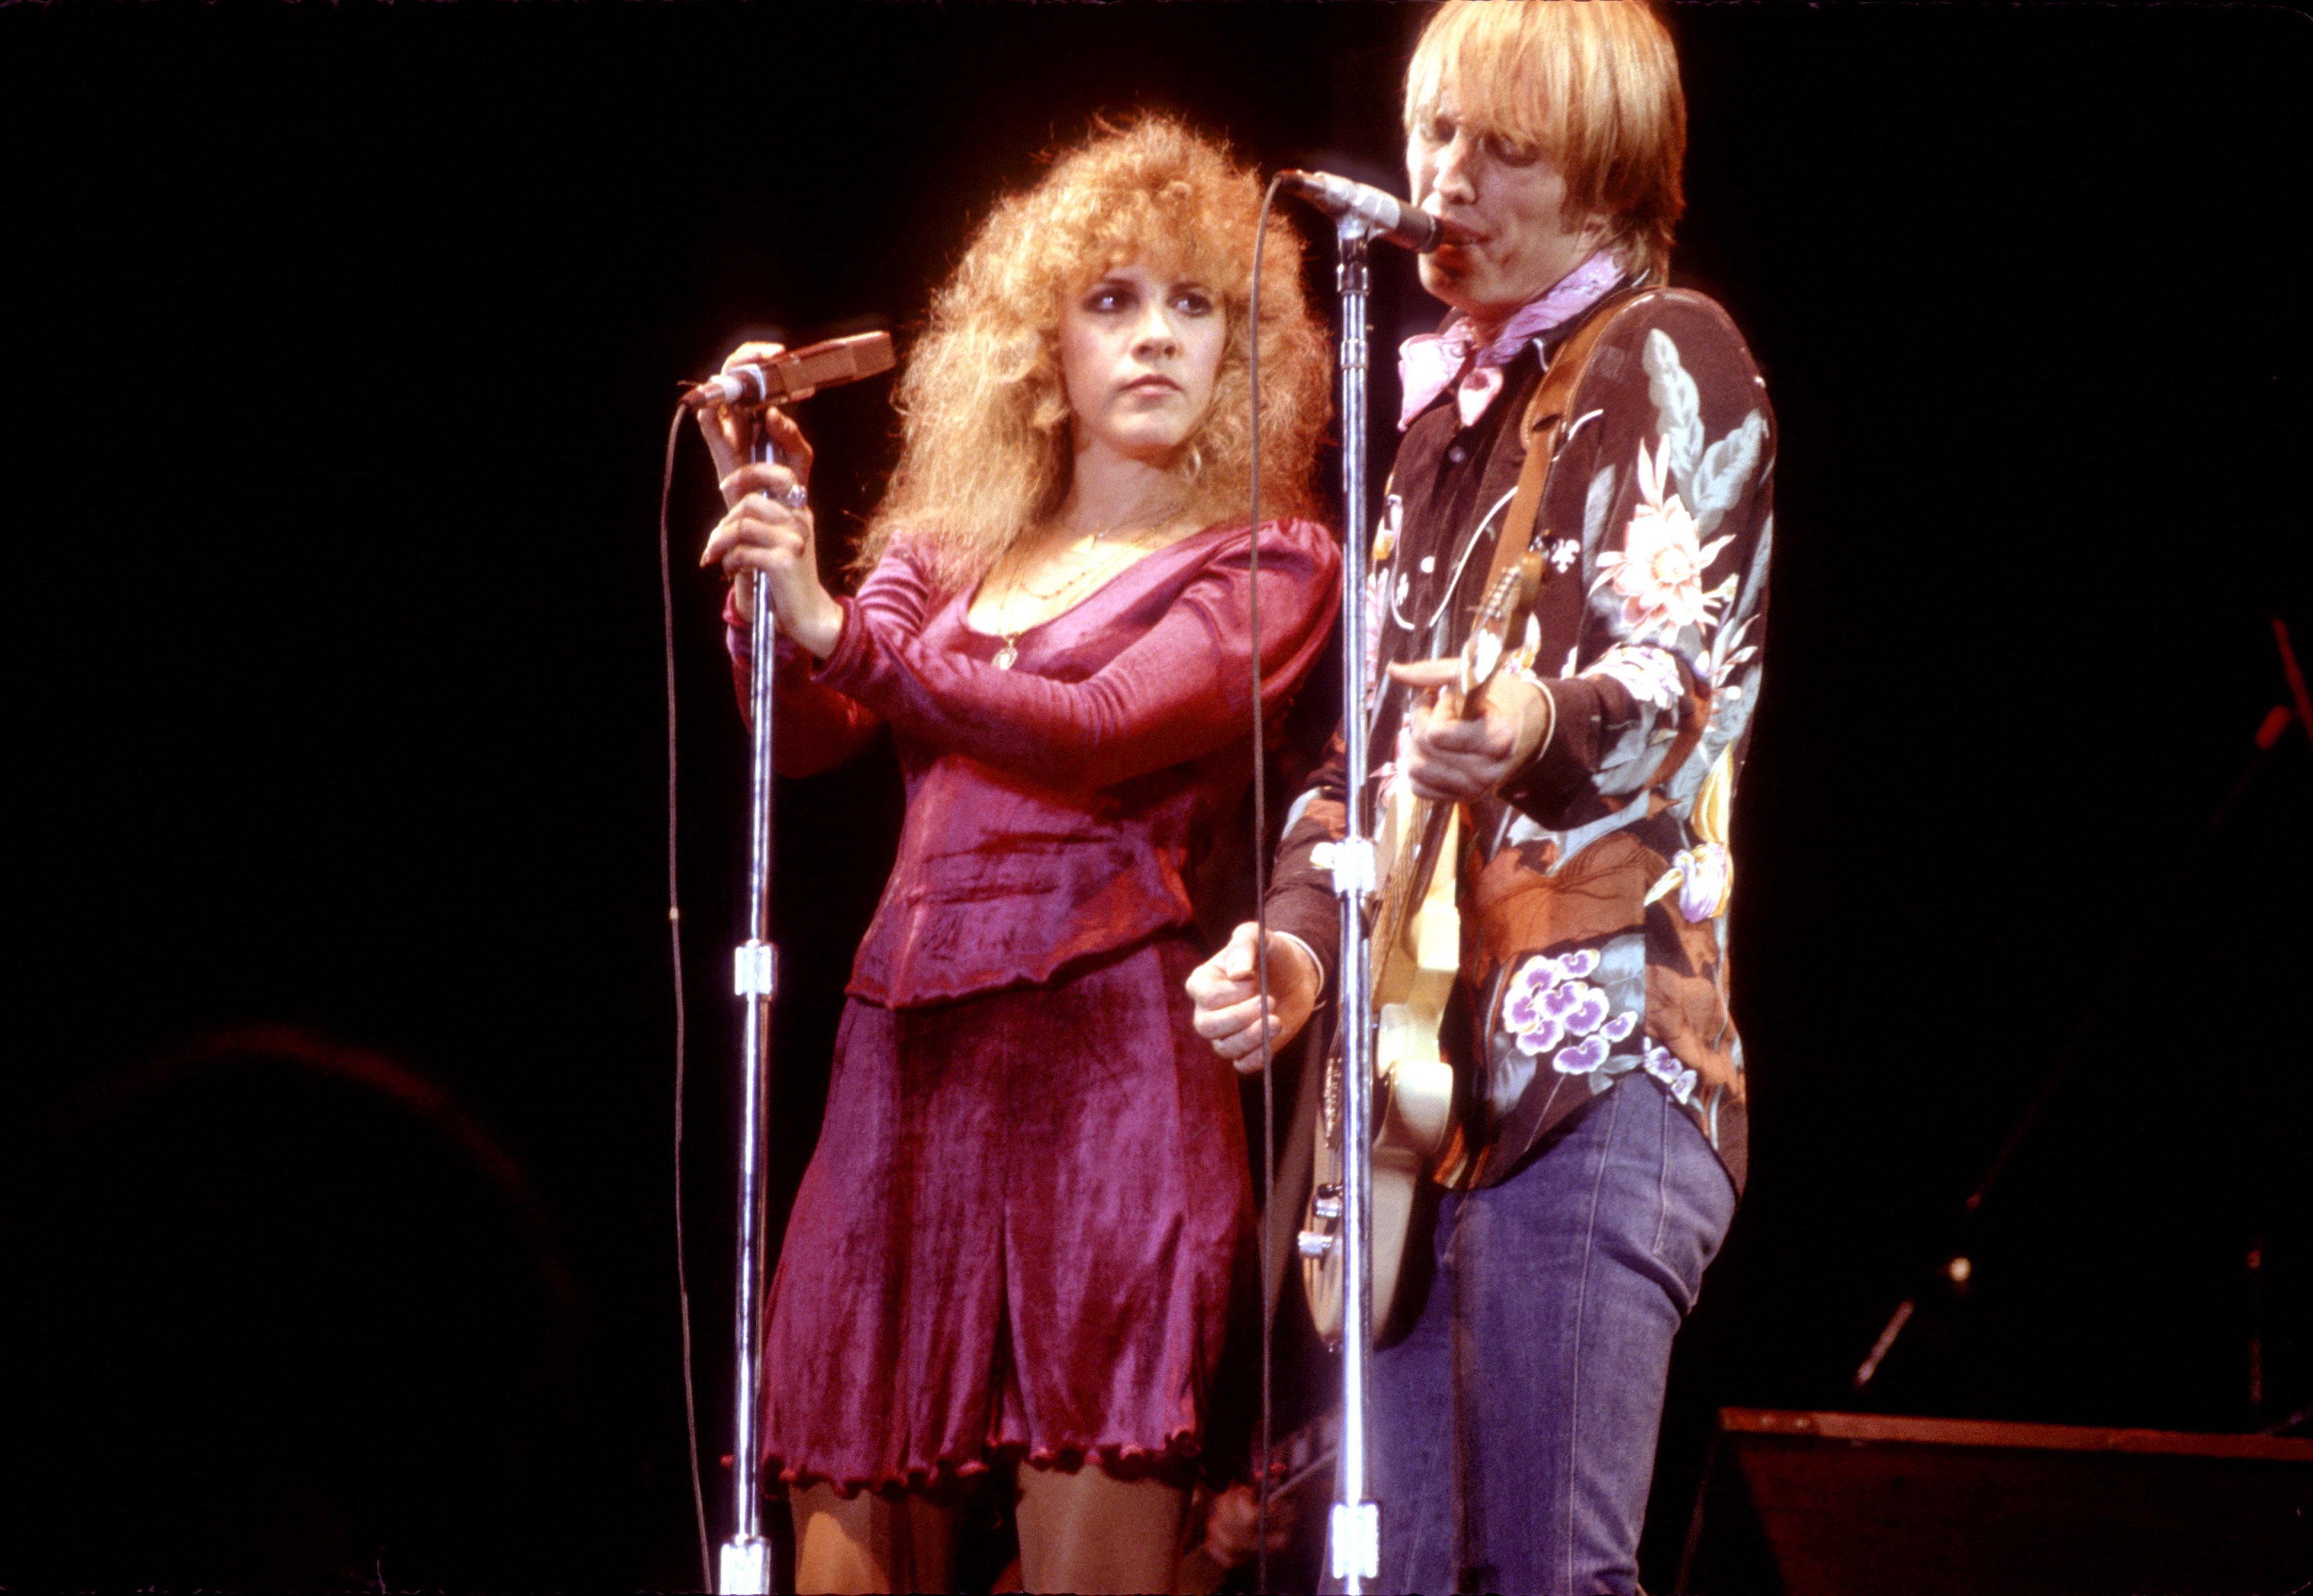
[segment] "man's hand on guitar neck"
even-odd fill
[[[1248,1074],[1259,1072],[1263,1026],[1254,960],[1256,925],[1249,921],[1237,925],[1226,948],[1192,972],[1183,985],[1195,1007],[1193,1022],[1198,1034],[1211,1041],[1216,1052]],[[1271,1048],[1281,1047],[1299,1031],[1315,1008],[1320,993],[1321,975],[1313,954],[1297,939],[1272,933],[1268,936],[1266,959],[1270,999],[1265,1026]]]
[[[1459,688],[1464,662],[1456,657],[1390,665],[1391,680],[1429,694],[1413,713],[1404,772],[1416,795],[1431,800],[1466,802],[1482,799],[1537,757],[1551,730],[1552,709],[1549,697],[1530,681],[1505,669],[1486,683],[1473,713],[1465,718]]]

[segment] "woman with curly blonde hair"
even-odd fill
[[[1300,294],[1297,243],[1280,224],[1268,238],[1258,326],[1249,315],[1259,184],[1212,143],[1156,117],[1090,140],[989,216],[939,295],[900,385],[903,455],[861,548],[857,596],[830,594],[817,575],[804,439],[784,415],[761,415],[790,465],[742,465],[757,417],[729,408],[702,416],[730,508],[702,557],[736,575],[728,615],[743,619],[760,585],[778,621],[781,771],[826,769],[890,728],[909,800],[894,870],[854,967],[822,1136],[792,1214],[767,1317],[763,1450],[794,1497],[800,1590],[941,1589],[949,1580],[949,1504],[974,1476],[1012,1470],[1024,1578],[1031,1590],[1166,1590],[1172,1583],[1192,1464],[1213,1458],[1227,1345],[1248,1293],[1251,1197],[1233,1074],[1192,1031],[1181,983],[1200,958],[1188,883],[1247,779],[1255,664],[1248,610],[1259,590],[1261,704],[1277,716],[1319,653],[1334,610],[1338,558],[1328,534],[1306,519],[1328,385],[1324,338]],[[1285,517],[1248,525],[1251,357],[1258,352],[1264,508]]]

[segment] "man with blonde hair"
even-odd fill
[[[1367,612],[1378,682],[1367,705],[1376,794],[1396,783],[1461,807],[1461,964],[1439,1044],[1461,1078],[1426,1281],[1402,1304],[1373,1370],[1373,1493],[1382,1504],[1381,1590],[1632,1591],[1671,1342],[1730,1221],[1746,1162],[1746,1080],[1727,999],[1728,820],[1762,668],[1774,426],[1758,372],[1725,312],[1700,295],[1661,289],[1681,196],[1685,116],[1674,48],[1660,16],[1634,0],[1522,0],[1444,5],[1424,31],[1406,77],[1407,162],[1415,200],[1444,224],[1446,243],[1420,261],[1423,285],[1452,310],[1441,331],[1406,345],[1403,435],[1374,546]],[[1256,995],[1252,925],[1190,979],[1199,1028],[1224,1055],[1245,1061],[1300,1029],[1330,987],[1338,934],[1329,858],[1350,797],[1336,759],[1294,811],[1270,900],[1269,1010]],[[1518,523],[1549,577],[1479,707],[1463,715],[1458,660],[1508,523]],[[1521,497],[1532,400],[1560,358],[1556,431],[1536,431],[1548,474]]]

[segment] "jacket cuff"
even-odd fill
[[[1551,725],[1535,756],[1524,768],[1501,783],[1499,790],[1505,802],[1548,824],[1571,797],[1591,785],[1611,722],[1628,715],[1631,706],[1628,692],[1618,684],[1595,677],[1567,677],[1540,684],[1552,707]]]
[[[1298,887],[1274,892],[1267,904],[1265,916],[1269,931],[1300,943],[1314,958],[1321,975],[1320,1002],[1331,1001],[1340,933],[1338,899],[1331,894]]]
[[[810,663],[809,679],[815,683],[847,692],[866,674],[869,660],[869,646],[864,635],[866,628],[858,617],[856,600],[847,593],[834,596],[844,618],[833,650],[825,661]]]

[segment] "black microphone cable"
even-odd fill
[[[1260,1432],[1256,1453],[1256,1590],[1269,1591],[1270,1452],[1272,1442],[1273,1345],[1276,1294],[1271,1291],[1272,1239],[1270,1215],[1276,1199],[1273,1058],[1268,1033],[1269,988],[1266,967],[1268,858],[1265,723],[1259,601],[1261,513],[1260,477],[1260,298],[1266,235],[1274,200],[1285,180],[1281,172],[1267,187],[1257,223],[1249,306],[1248,348],[1251,521],[1248,601],[1252,684],[1253,826],[1255,940],[1254,959],[1259,1002],[1263,1188],[1259,1234],[1262,1302]]]
[[[690,1300],[688,1288],[683,1201],[684,1110],[687,1033],[678,866],[677,698],[675,620],[672,586],[669,511],[675,456],[687,407],[678,402],[666,440],[658,524],[666,715],[666,850],[668,918],[673,1005],[673,1214],[684,1406],[690,1475],[701,1565],[701,1590],[714,1590],[714,1567],[705,1508],[696,1408]]]

